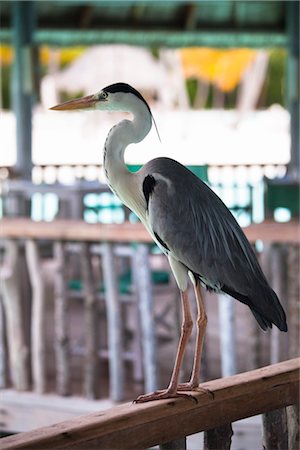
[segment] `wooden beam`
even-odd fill
[[[215,380],[204,383],[200,386],[210,390],[211,394],[200,391],[194,393],[194,400],[182,398],[164,400],[140,404],[129,403],[52,426],[2,439],[1,444],[6,450],[68,448],[92,449],[123,448],[125,442],[127,448],[135,449],[146,448],[161,443],[173,441],[194,433],[222,426],[234,421],[290,405],[295,403],[299,397],[299,378],[300,358],[269,366],[223,379]]]
[[[122,224],[89,224],[81,220],[57,220],[50,222],[35,222],[29,219],[23,218],[5,218],[0,220],[0,238],[27,238],[57,240],[67,240],[93,242],[129,242],[152,243],[153,241],[149,233],[141,223],[132,223],[126,222]],[[254,242],[258,240],[265,242],[290,243],[299,244],[300,240],[300,225],[298,221],[293,221],[286,223],[277,223],[272,221],[258,224],[253,224],[243,229],[249,241]]]
[[[187,31],[177,30],[173,31],[161,30],[155,30],[105,29],[90,30],[68,29],[42,29],[35,32],[35,42],[40,45],[65,46],[84,45],[107,44],[119,44],[121,41],[123,44],[145,46],[161,46],[173,48],[202,46],[228,48],[235,47],[243,47],[264,48],[285,47],[287,44],[287,37],[285,33],[281,31],[244,31],[240,30],[230,31],[207,31],[199,30]],[[12,34],[11,30],[7,28],[3,28],[0,32],[0,39],[2,43],[11,43],[12,39]]]

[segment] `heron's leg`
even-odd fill
[[[177,392],[180,370],[182,363],[185,350],[187,343],[192,331],[193,323],[191,314],[190,309],[188,295],[188,288],[183,292],[181,292],[181,297],[183,317],[182,328],[175,362],[172,374],[168,388],[164,390],[158,391],[148,394],[139,396],[134,402],[140,403],[160,399],[174,397],[184,395]]]
[[[178,385],[178,390],[192,390],[197,388],[200,382],[200,373],[201,359],[203,346],[207,323],[207,318],[204,301],[202,296],[200,283],[197,280],[194,286],[198,314],[196,323],[197,329],[196,343],[193,366],[190,382]]]

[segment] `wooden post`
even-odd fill
[[[119,299],[117,276],[113,253],[113,246],[109,243],[105,243],[103,246],[103,268],[105,291],[106,308],[107,312],[108,332],[109,361],[110,367],[110,395],[113,401],[119,402],[123,399],[124,391],[124,370],[122,334],[123,329],[121,315],[121,307]]]
[[[4,310],[3,301],[1,297],[1,290],[0,293],[0,389],[6,388],[7,384],[7,354],[6,350],[5,329],[5,325]]]
[[[300,301],[299,303],[300,287],[299,275],[300,267],[300,249],[299,245],[289,245],[287,251],[287,285],[288,311],[288,324],[289,330],[288,334],[289,340],[289,357],[295,357],[299,356],[299,344],[300,322]]]
[[[284,408],[280,408],[263,414],[263,450],[288,450],[288,439],[286,409]]]
[[[286,407],[287,420],[288,432],[288,448],[289,450],[298,449],[300,448],[300,434],[299,411],[299,402],[298,404],[289,406]]]
[[[21,174],[23,179],[31,179],[32,161],[31,151],[32,143],[32,129],[31,122],[33,95],[34,90],[33,75],[33,33],[35,25],[35,18],[34,9],[35,5],[33,1],[16,1],[12,3],[13,32],[13,43],[15,51],[12,84],[12,92],[13,108],[16,116],[17,158],[16,168]]]
[[[55,334],[56,369],[56,380],[57,392],[61,395],[65,396],[70,395],[71,391],[70,380],[70,370],[69,361],[70,357],[69,340],[67,328],[67,312],[68,308],[65,281],[66,277],[65,268],[65,255],[64,246],[61,241],[54,241],[54,254],[56,262],[56,267],[54,283],[55,311],[54,310]]]
[[[142,337],[142,333],[140,320],[139,299],[139,291],[138,287],[139,283],[139,270],[136,263],[136,253],[134,248],[131,255],[131,266],[133,282],[134,288],[133,286],[134,304],[134,315],[136,326],[134,333],[133,346],[134,357],[133,366],[133,375],[136,382],[143,382],[143,360]]]
[[[153,300],[151,280],[151,274],[149,264],[149,249],[147,245],[143,244],[138,244],[136,251],[136,265],[138,272],[138,280],[139,302],[140,316],[142,331],[143,352],[144,358],[145,390],[149,392],[157,390],[157,374],[155,328],[153,308]]]
[[[235,300],[220,294],[218,295],[219,305],[220,335],[221,351],[221,355],[222,375],[223,377],[232,375],[236,373],[236,355],[235,332],[234,314],[235,308]]]
[[[271,282],[272,286],[282,303],[283,289],[283,283],[282,260],[282,248],[278,245],[274,244],[271,248],[270,268],[271,272]],[[273,326],[271,333],[270,352],[270,363],[273,364],[278,362],[282,359],[281,356],[281,342],[284,337],[277,327]]]
[[[99,342],[99,313],[92,267],[91,260],[91,255],[89,251],[89,246],[86,242],[81,245],[81,263],[83,283],[84,295],[85,319],[85,339],[86,345],[84,391],[86,396],[91,399],[99,398],[99,358],[98,354]]]
[[[230,450],[233,433],[232,427],[231,423],[204,432],[204,443],[203,450]]]
[[[25,246],[26,258],[32,290],[31,339],[31,349],[32,353],[31,358],[31,362],[34,390],[38,393],[44,393],[46,390],[46,353],[45,330],[46,316],[45,293],[45,289],[38,250],[37,242],[31,239],[27,239],[25,242]]]
[[[184,438],[169,442],[165,443],[159,445],[159,449],[162,450],[186,450],[187,446],[186,443],[186,439],[184,436]]]
[[[13,384],[17,390],[25,390],[29,389],[29,381],[28,360],[29,352],[28,347],[25,341],[25,329],[23,309],[22,299],[19,282],[20,278],[18,242],[14,240],[7,240],[6,245],[5,260],[1,272],[1,277],[3,293],[3,302],[6,320],[10,370]]]

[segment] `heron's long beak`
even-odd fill
[[[93,95],[89,95],[84,97],[83,97],[73,100],[68,101],[61,104],[59,104],[50,108],[50,110],[79,110],[84,109],[91,108],[96,104],[97,100],[97,98]]]

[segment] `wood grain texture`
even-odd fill
[[[122,224],[88,224],[82,220],[56,220],[52,222],[35,222],[29,219],[23,218],[5,218],[0,220],[0,237],[11,238],[30,238],[39,239],[62,240],[87,241],[132,242],[152,242],[152,238],[141,223],[134,223],[126,222]],[[293,221],[286,223],[278,223],[269,221],[259,224],[253,224],[245,228],[244,231],[248,239],[253,242],[259,239],[265,242],[292,243],[300,244],[300,225],[298,221]]]
[[[58,448],[62,449],[71,448],[90,449],[126,448],[135,449],[146,448],[156,444],[173,441],[194,433],[222,426],[231,422],[247,417],[280,408],[297,402],[299,391],[299,377],[300,359],[299,358],[225,378],[204,383],[200,386],[210,390],[212,394],[202,392],[195,392],[194,397],[198,402],[183,398],[159,401],[142,404],[135,404],[129,403],[48,427],[2,439],[2,448],[7,450],[18,449],[47,449]]]

